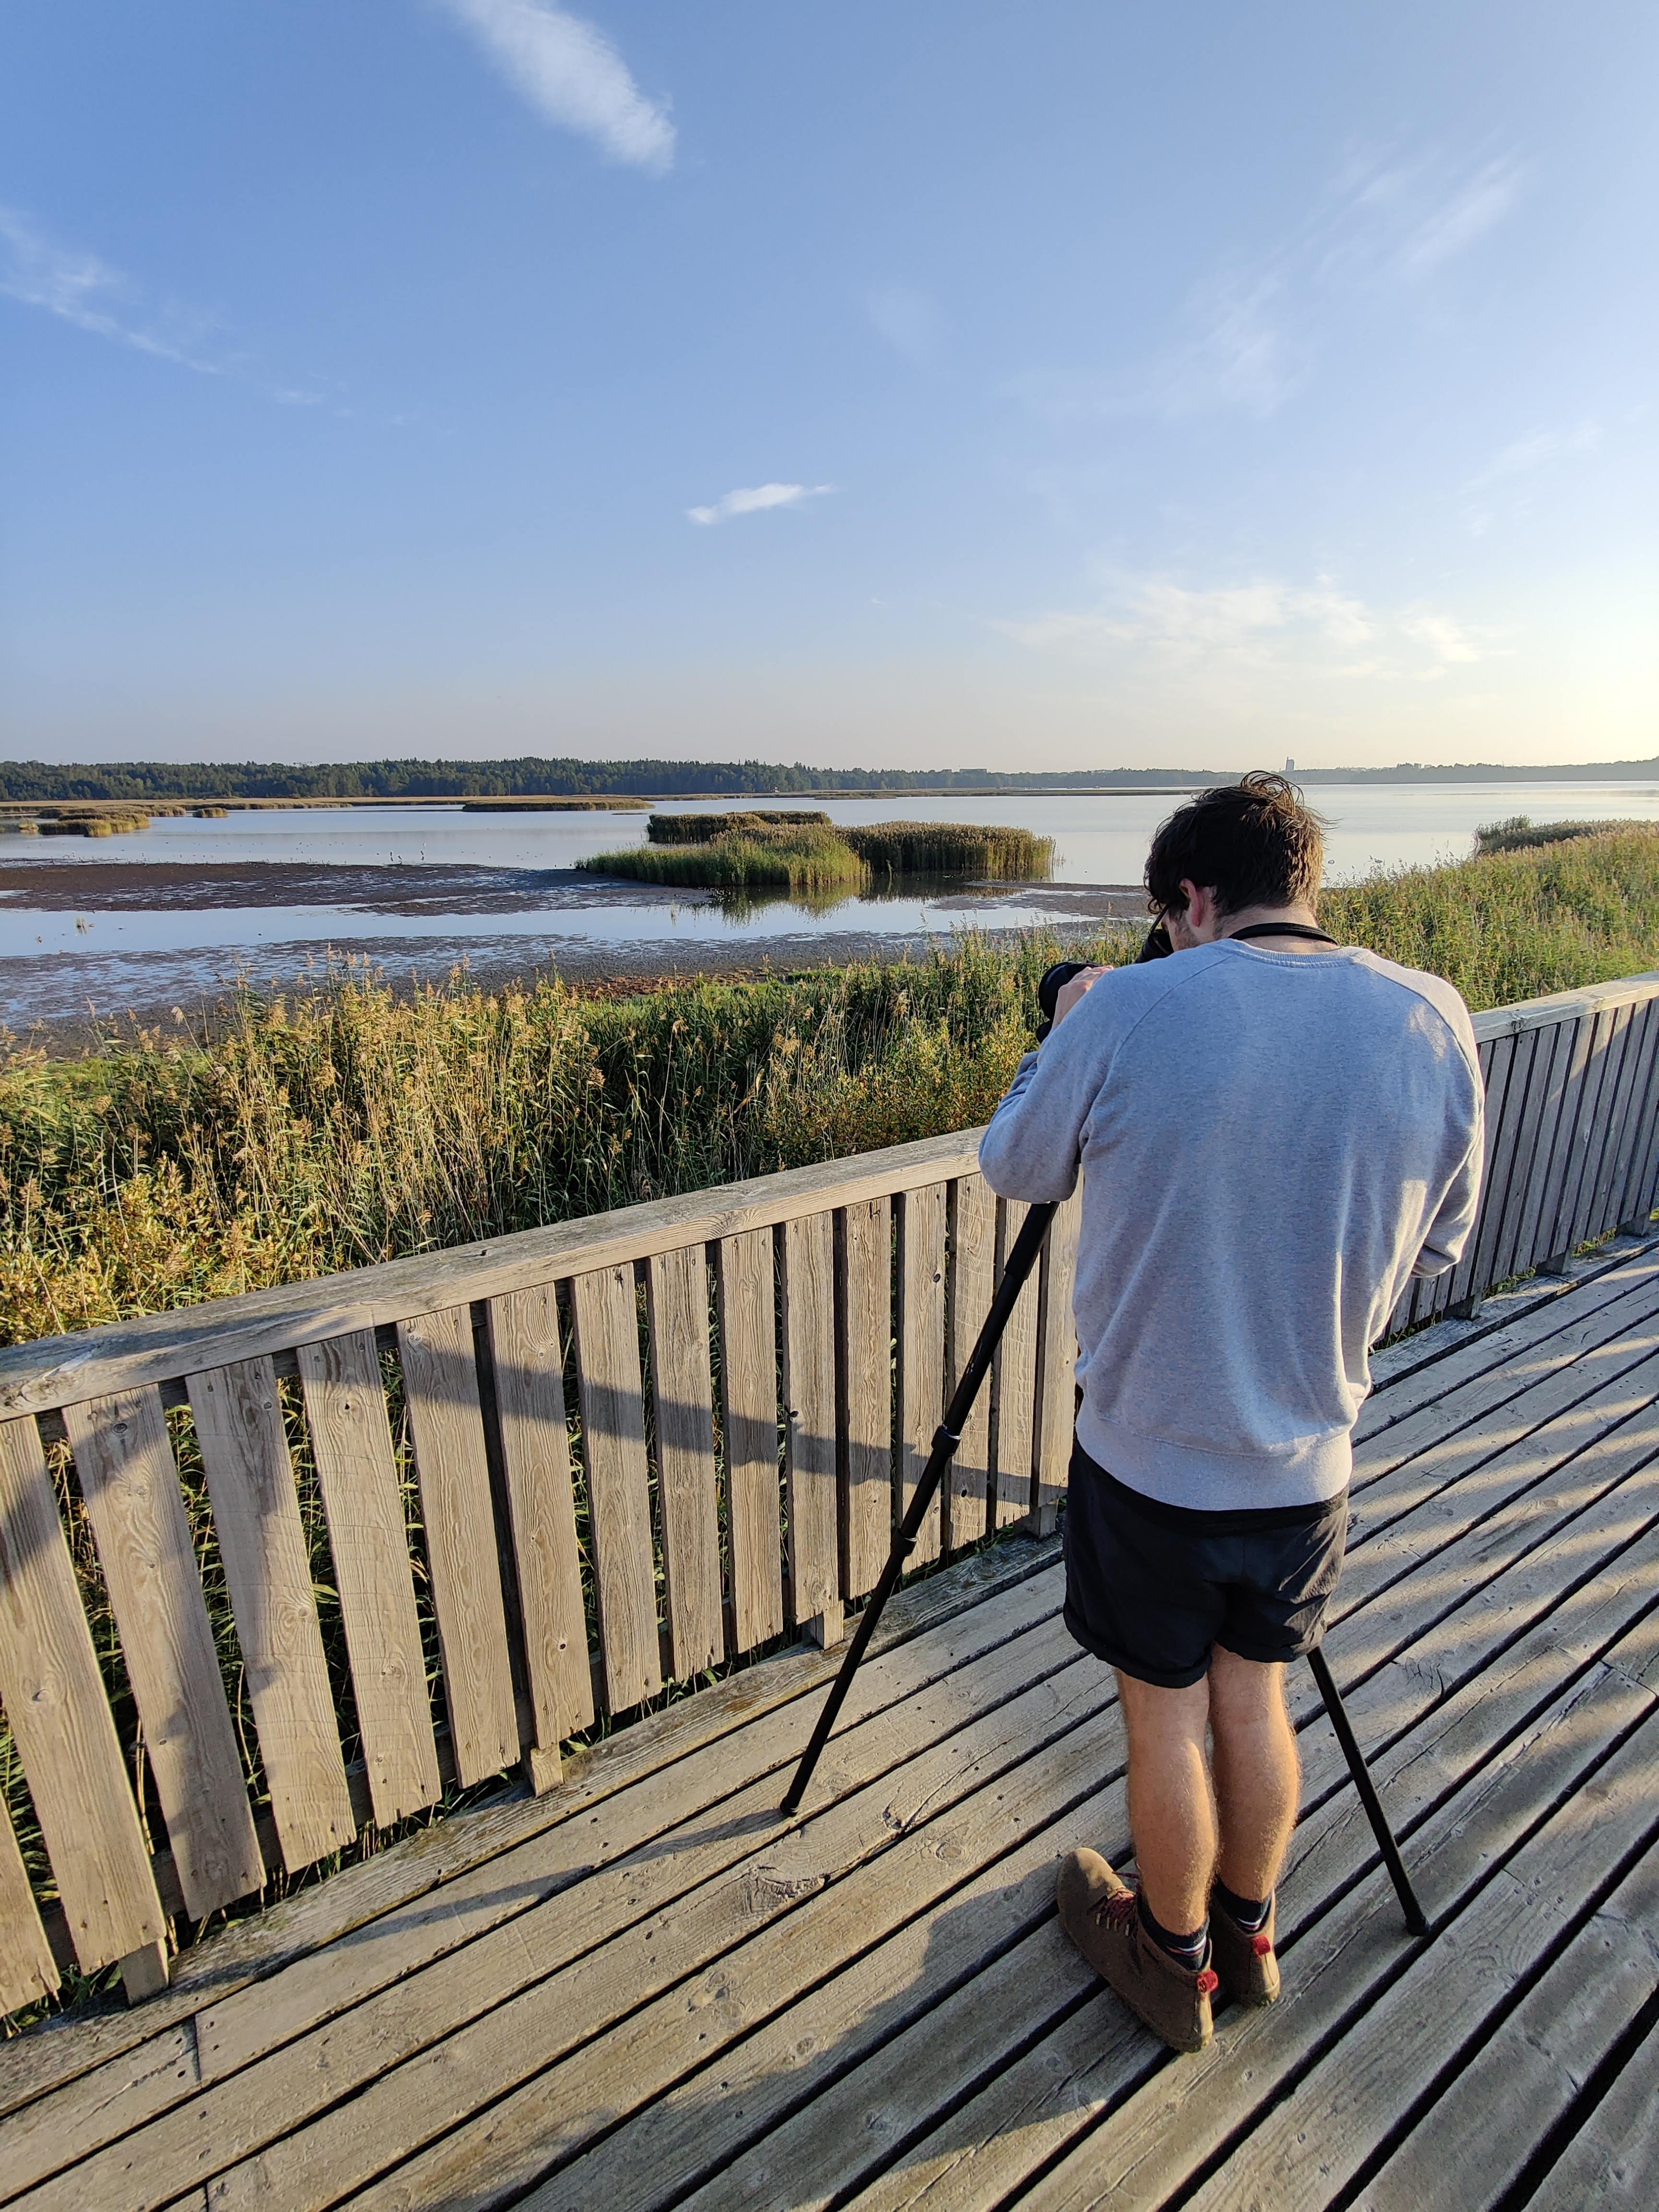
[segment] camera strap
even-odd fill
[[[1228,941],[1237,942],[1269,936],[1297,938],[1336,946],[1339,941],[1316,927],[1295,923],[1254,925],[1231,933]]]

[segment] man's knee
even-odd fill
[[[1140,1745],[1191,1743],[1202,1747],[1211,1711],[1208,1679],[1184,1687],[1170,1688],[1146,1682],[1119,1671],[1116,1676],[1123,1715],[1132,1747]]]

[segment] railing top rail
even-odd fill
[[[551,1224],[546,1227],[0,1349],[0,1416],[51,1411],[118,1390],[172,1381],[190,1374],[512,1291],[941,1181],[974,1170],[981,1130],[971,1129]],[[1474,1017],[1476,1038],[1483,1042],[1659,996],[1659,970],[1492,1009]]]
[[[265,1289],[0,1350],[0,1416],[45,1411],[449,1308],[939,1182],[975,1170],[981,1130],[971,1129],[826,1162],[299,1283]]]

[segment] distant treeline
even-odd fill
[[[74,800],[120,801],[447,799],[557,796],[672,796],[1071,790],[1171,790],[1230,780],[1238,771],[1165,769],[1008,772],[973,768],[910,771],[822,768],[758,762],[596,761],[528,757],[493,761],[390,760],[331,764],[131,763],[57,765],[36,762],[0,762],[0,803],[32,805]],[[1542,766],[1400,764],[1384,769],[1296,769],[1297,782],[1525,782],[1659,778],[1659,758],[1647,760]]]

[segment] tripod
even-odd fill
[[[1039,1255],[1057,1207],[1047,1203],[1032,1205],[1011,1251],[988,1314],[958,1381],[910,1503],[895,1534],[888,1559],[865,1607],[817,1723],[781,1802],[781,1810],[787,1817],[797,1810],[884,1610],[902,1575],[943,1479],[1012,1313]],[[1429,1928],[1323,1653],[1317,1646],[1308,1654],[1310,1665],[1401,1906],[1409,1934],[1425,1936]]]

